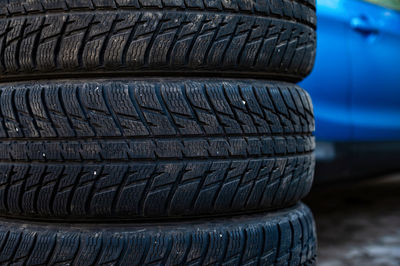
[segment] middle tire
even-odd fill
[[[0,214],[4,216],[62,219],[126,219],[150,217],[186,216],[227,213],[280,208],[294,204],[309,192],[313,178],[314,158],[312,152],[315,146],[312,134],[314,127],[312,104],[307,93],[297,86],[289,83],[277,82],[207,79],[180,80],[176,79],[148,79],[144,80],[94,80],[60,81],[5,84],[0,86]]]

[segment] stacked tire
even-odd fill
[[[313,179],[315,146],[313,108],[309,95],[295,84],[311,71],[315,55],[315,0],[0,0],[0,263],[6,265],[307,265],[315,263],[316,249],[315,225],[310,210],[299,201],[309,192]]]

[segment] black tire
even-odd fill
[[[316,44],[315,31],[316,21],[314,0],[216,0],[210,1],[194,0],[190,1],[178,0],[11,0],[0,0],[0,80],[35,79],[52,76],[63,77],[90,75],[102,76],[106,73],[126,75],[127,73],[139,75],[195,75],[259,77],[294,81],[299,81],[311,71],[314,61]]]
[[[315,227],[312,215],[307,207],[303,205],[299,205],[294,208],[266,214],[260,214],[223,219],[211,219],[186,222],[181,221],[177,224],[169,223],[131,225],[133,224],[101,224],[97,225],[81,224],[62,224],[28,223],[20,221],[6,220],[0,220],[0,262],[5,265],[134,265],[293,265],[313,265],[316,254],[316,242]]]
[[[7,84],[0,87],[0,214],[21,217],[41,217],[69,219],[111,219],[216,214],[280,208],[294,204],[309,192],[313,180],[314,162],[313,112],[309,95],[296,85],[280,82],[208,80],[150,80],[142,81],[94,80],[67,82],[34,82],[30,84]]]

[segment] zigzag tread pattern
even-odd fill
[[[112,225],[102,226],[97,225],[93,226],[89,225],[70,226],[66,224],[54,225],[35,223],[23,224],[17,221],[1,221],[0,226],[0,260],[1,264],[24,265],[57,265],[61,264],[78,265],[239,265],[314,265],[316,255],[316,242],[315,227],[312,215],[307,207],[303,205],[298,205],[294,208],[265,215],[261,214],[213,221],[208,220],[197,222],[155,225],[149,224],[144,228]]]
[[[314,157],[311,153],[293,156],[251,159],[231,159],[180,161],[105,163],[90,164],[84,163],[48,163],[44,164],[34,163],[0,163],[0,214],[4,216],[81,220],[126,219],[150,217],[173,217],[272,209],[289,206],[297,202],[309,192],[313,181]]]
[[[315,27],[316,23],[315,18],[315,0],[272,0],[268,1],[252,0],[233,0],[229,1],[223,0],[206,1],[202,0],[193,0],[189,1],[185,0],[0,0],[0,17],[7,17],[54,12],[67,12],[83,10],[122,10],[126,9],[137,10],[141,9],[164,10],[172,9],[177,10],[184,10],[188,11],[193,10],[234,13],[249,14],[269,16],[278,16],[300,22]]]
[[[123,80],[110,80],[61,82],[37,82],[17,84],[9,83],[0,85],[0,141],[31,141],[43,139],[50,140],[70,139],[105,138],[124,138],[159,141],[164,138],[178,141],[181,138],[197,138],[195,142],[199,144],[202,138],[212,137],[216,140],[220,137],[250,137],[261,138],[271,136],[282,137],[282,143],[295,143],[311,135],[314,130],[313,108],[309,95],[296,85],[283,82],[268,82],[252,80],[247,81],[235,80],[162,80],[158,79],[141,81]]]
[[[0,19],[0,78],[25,77],[47,75],[56,75],[114,73],[193,73],[217,73],[229,75],[236,73],[250,73],[264,77],[280,77],[290,80],[299,80],[310,72],[314,64],[316,41],[315,31],[312,27],[295,21],[263,16],[233,13],[222,13],[195,11],[159,10],[139,10],[130,11],[125,10],[80,12],[69,13],[21,16]]]
[[[258,158],[291,155],[299,155],[312,152],[315,148],[315,140],[314,136],[299,135],[295,136],[249,137],[233,137],[225,138],[221,137],[170,139],[159,139],[155,140],[149,139],[133,140],[121,139],[77,140],[15,141],[0,141],[0,162],[16,162],[20,161],[31,162],[80,162],[85,161],[100,162],[110,161],[171,160],[195,160],[211,158]]]

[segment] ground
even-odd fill
[[[311,208],[316,219],[319,245],[318,265],[323,266],[356,265],[396,265],[400,265],[400,174],[366,181],[340,184],[335,186],[329,185],[315,188],[305,201]]]

